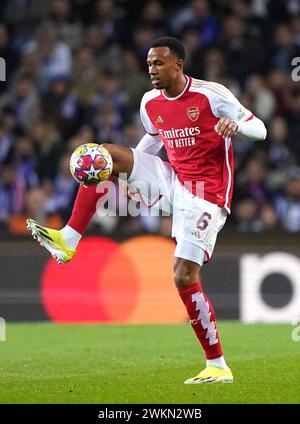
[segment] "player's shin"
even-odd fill
[[[196,282],[183,287],[178,288],[179,294],[186,308],[190,321],[192,327],[205,353],[206,359],[213,363],[218,361],[220,365],[214,364],[223,368],[222,363],[219,358],[223,358],[223,354],[218,334],[215,315],[213,307],[210,301],[202,290],[200,282]],[[224,360],[224,368],[227,366]]]
[[[97,191],[97,187],[93,186],[86,187],[80,184],[77,194],[73,207],[72,213],[70,218],[65,229],[68,225],[68,227],[76,231],[77,234],[82,235],[85,231],[88,225],[96,212],[97,202],[103,197],[107,194],[107,189]],[[76,236],[74,232],[74,237]],[[68,234],[71,235],[71,232]],[[111,178],[108,179],[111,180]]]

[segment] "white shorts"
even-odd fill
[[[211,258],[218,233],[224,225],[228,214],[224,208],[193,195],[185,186],[181,184],[169,163],[162,161],[159,157],[148,154],[132,148],[134,156],[134,164],[132,172],[128,180],[131,191],[137,191],[142,202],[148,207],[161,209],[163,216],[172,212],[173,217],[172,222],[172,236],[176,239],[177,245],[173,256],[186,259],[197,263],[201,266]]]

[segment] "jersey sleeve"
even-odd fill
[[[144,152],[149,154],[156,155],[162,147],[164,143],[160,140],[160,136],[152,136],[147,133],[148,134],[145,134],[136,147],[136,149]]]
[[[237,133],[241,135],[245,138],[249,140],[265,140],[267,132],[264,124],[261,120],[254,116],[252,112],[243,106],[233,94],[225,87],[221,86],[223,90],[220,90],[219,94],[215,99],[215,115],[220,118],[223,117],[228,118],[234,121],[238,124],[238,128]]]
[[[147,99],[146,95],[144,95],[141,102],[140,109],[140,115],[142,123],[147,133],[152,136],[156,136],[159,134],[157,130],[152,123],[150,119],[146,110],[146,105]]]
[[[252,112],[245,108],[233,94],[232,92],[223,86],[220,85],[222,88],[219,95],[214,98],[214,103],[213,107],[215,115],[220,118],[223,117],[228,118],[237,122],[250,120],[254,116]]]

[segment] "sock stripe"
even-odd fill
[[[205,294],[202,289],[200,282],[196,282],[189,285],[178,289],[179,294],[186,308],[191,324],[196,336],[201,344],[207,359],[214,359],[223,355],[217,329],[215,316],[213,307],[210,301]]]

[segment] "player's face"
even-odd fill
[[[182,72],[182,67],[183,61],[174,56],[168,47],[158,47],[150,49],[148,54],[147,61],[150,78],[153,86],[157,89],[169,89],[176,80],[180,72]]]

